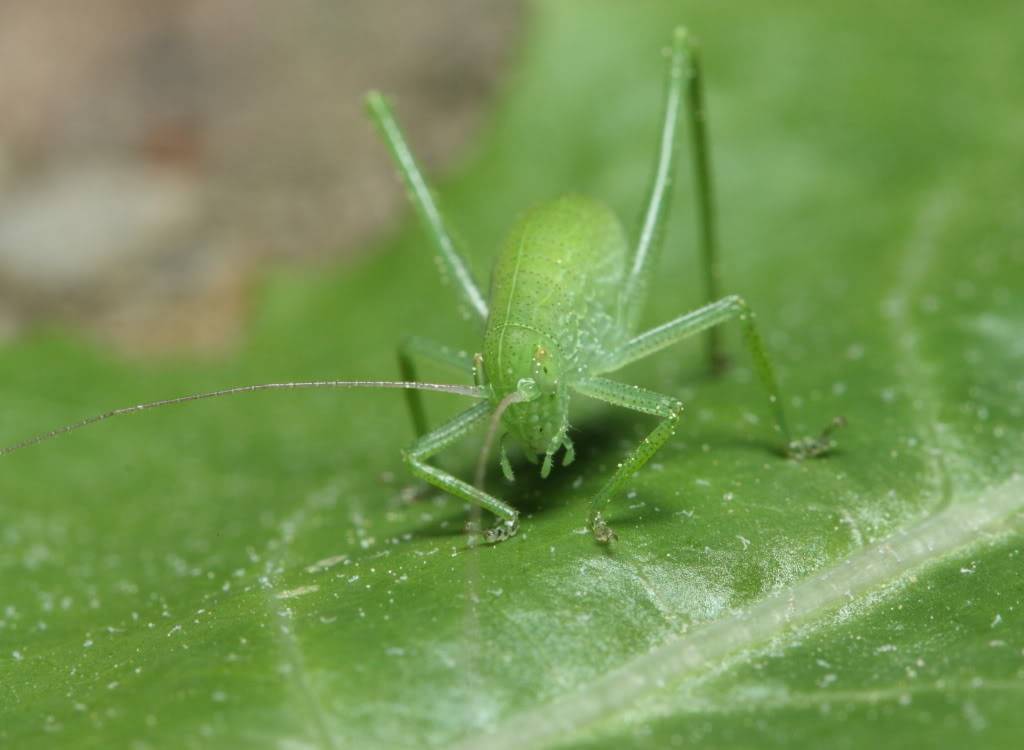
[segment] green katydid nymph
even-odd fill
[[[517,533],[519,512],[482,488],[486,465],[497,442],[502,473],[513,479],[503,438],[516,440],[528,456],[540,458],[542,476],[547,477],[560,450],[563,466],[573,461],[574,449],[568,433],[570,401],[579,395],[658,417],[654,430],[625,458],[590,501],[589,526],[597,542],[607,543],[617,537],[605,521],[606,508],[623,486],[671,437],[684,407],[678,399],[605,377],[611,373],[700,332],[707,332],[709,365],[718,372],[723,361],[715,326],[738,318],[787,455],[798,459],[819,455],[833,448],[830,425],[818,438],[791,439],[776,378],[749,307],[740,296],[719,296],[714,211],[700,64],[696,42],[682,29],[675,30],[671,45],[662,125],[648,197],[632,249],[618,217],[600,202],[572,194],[526,212],[506,237],[493,271],[489,299],[485,299],[460,255],[387,100],[376,91],[367,95],[368,112],[383,136],[441,264],[464,303],[483,326],[482,346],[474,358],[418,337],[409,337],[398,349],[402,381],[322,381],[250,385],[148,403],[107,412],[0,450],[1,455],[105,419],[161,406],[231,394],[286,388],[388,388],[405,390],[417,439],[403,455],[412,473],[437,488],[493,513],[500,521],[483,534],[485,542],[500,542]],[[697,211],[706,305],[650,330],[636,332],[658,256],[683,129],[679,125],[685,110],[695,175]],[[462,480],[430,463],[430,458],[476,429],[487,428],[473,483]],[[477,403],[433,431],[427,429],[419,391],[447,392],[477,399]],[[474,381],[471,386],[417,382],[414,365],[417,358],[454,366]]]

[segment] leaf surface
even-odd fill
[[[777,362],[791,419],[800,434],[813,433],[839,413],[850,421],[836,456],[799,463],[779,458],[761,393],[736,331],[726,336],[735,367],[719,381],[705,376],[698,340],[631,367],[623,378],[682,398],[688,406],[678,434],[633,482],[608,515],[621,539],[609,552],[584,532],[587,497],[652,425],[651,419],[602,408],[581,409],[575,418],[578,461],[543,481],[524,463],[516,485],[490,484],[526,514],[519,537],[492,548],[466,550],[463,505],[407,479],[399,451],[412,437],[400,394],[386,392],[266,393],[138,415],[3,458],[0,478],[0,744],[13,747],[497,747],[836,746],[1011,746],[1024,730],[1024,479],[1024,214],[1019,191],[1024,105],[1015,85],[1024,60],[1008,29],[1024,27],[1020,4],[862,3],[815,8],[806,4],[637,4],[536,2],[518,63],[471,165],[439,193],[478,271],[485,270],[505,228],[528,206],[573,190],[599,196],[631,221],[642,205],[658,125],[664,48],[675,23],[686,23],[703,41],[727,289],[747,297]],[[142,368],[54,333],[4,350],[4,442],[114,406],[252,381],[395,377],[394,346],[412,331],[476,352],[480,336],[436,281],[420,230],[411,225],[360,264],[328,275],[295,274],[270,280],[244,352],[225,363],[165,362]],[[647,321],[652,326],[699,304],[691,183],[684,172]],[[446,454],[443,465],[468,477],[473,445]],[[440,394],[429,399],[435,423],[463,404]],[[457,377],[427,369],[425,379]]]

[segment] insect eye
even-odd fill
[[[552,362],[549,350],[543,347],[538,346],[534,353],[533,370],[533,379],[541,390],[547,394],[558,389],[558,371],[557,362]]]

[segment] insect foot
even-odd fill
[[[846,418],[837,415],[832,421],[822,432],[818,437],[806,437],[791,441],[787,447],[787,453],[788,457],[798,460],[817,457],[828,454],[838,446],[832,435],[835,431],[846,426]]]
[[[493,527],[485,531],[483,535],[484,542],[488,544],[492,544],[504,541],[516,535],[519,528],[518,515],[511,520],[503,520]]]
[[[616,534],[607,524],[600,513],[596,513],[591,524],[591,529],[595,538],[599,543],[606,544],[618,539]]]

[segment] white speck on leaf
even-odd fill
[[[325,558],[307,566],[306,571],[310,573],[316,573],[330,568],[340,563],[342,563],[348,560],[348,555],[340,554]]]
[[[280,592],[276,594],[276,598],[281,599],[290,599],[319,591],[320,586],[316,584],[303,586]]]

